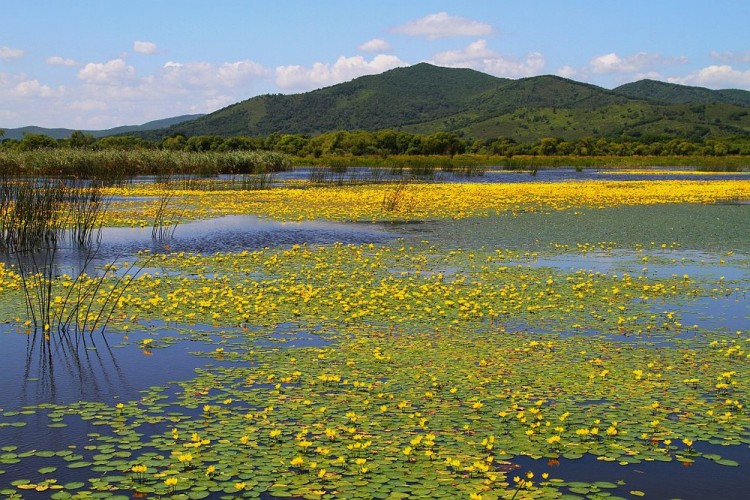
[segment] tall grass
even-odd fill
[[[152,239],[161,241],[172,237],[179,223],[181,217],[174,212],[170,212],[171,204],[175,192],[171,190],[168,184],[163,184],[160,191],[156,211],[152,228]]]
[[[529,169],[535,166],[539,168],[568,167],[594,168],[599,167],[635,167],[668,166],[717,167],[725,166],[745,171],[750,170],[750,157],[746,156],[567,156],[520,155],[510,156],[471,154],[464,154],[451,157],[442,156],[394,155],[385,157],[373,155],[369,156],[315,157],[294,158],[293,163],[299,166],[308,166],[329,165],[333,162],[348,162],[348,165],[402,169],[408,169],[413,165],[430,165],[436,170],[450,171],[470,167],[493,167],[507,169]]]
[[[408,179],[403,179],[403,180],[395,184],[389,189],[385,191],[382,203],[382,210],[385,212],[406,212],[411,211],[414,207],[415,201],[413,193],[410,191],[409,187],[411,183]]]
[[[51,149],[21,152],[11,151],[0,151],[0,171],[8,175],[20,175],[34,177],[62,177],[86,179],[114,180],[125,179],[143,175],[158,176],[195,175],[210,177],[222,174],[252,174],[283,171],[291,167],[290,157],[282,153],[267,151],[193,152],[159,150],[117,150],[95,151],[69,149]]]
[[[28,318],[35,330],[42,330],[48,340],[53,330],[60,334],[92,332],[99,328],[103,331],[110,319],[119,298],[129,283],[129,278],[121,277],[113,281],[105,275],[90,277],[84,273],[96,256],[101,240],[102,221],[108,207],[108,200],[102,196],[103,183],[97,181],[83,182],[78,180],[25,178],[0,176],[0,250],[10,259],[15,261],[21,281]],[[84,265],[66,288],[60,284],[64,279],[57,275],[57,256],[62,243],[68,239],[76,249],[85,252]]]

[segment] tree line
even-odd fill
[[[433,155],[452,156],[465,153],[495,155],[511,157],[517,155],[550,156],[705,156],[750,155],[750,137],[690,139],[667,137],[621,137],[617,138],[587,137],[571,140],[548,137],[532,143],[521,143],[509,138],[473,139],[449,132],[422,134],[390,129],[376,131],[336,131],[315,135],[273,133],[265,137],[204,135],[187,137],[178,133],[158,140],[149,140],[133,135],[112,136],[97,138],[80,131],[74,131],[68,139],[57,139],[41,134],[28,133],[21,139],[5,139],[0,142],[0,151],[28,151],[42,149],[66,148],[100,150],[112,150],[153,149],[195,152],[249,151],[263,150],[280,152],[299,157],[346,156]]]

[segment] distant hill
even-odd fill
[[[192,114],[151,121],[140,125],[122,126],[104,130],[83,130],[82,132],[86,133],[98,138],[107,136],[167,128],[167,127],[204,116],[203,114]],[[69,138],[74,129],[58,128],[46,128],[34,126],[29,126],[25,127],[6,129],[3,138],[12,139],[22,139],[25,133],[42,134],[57,139],[62,139]]]
[[[646,79],[640,81],[626,84],[616,88],[614,92],[633,98],[668,104],[732,104],[742,106],[750,106],[750,92],[736,89],[718,90],[711,90],[706,88],[672,84],[653,80]]]
[[[345,83],[295,95],[262,95],[232,105],[197,119],[139,134],[147,138],[156,139],[174,134],[231,136],[236,135],[265,136],[275,132],[313,135],[334,130],[363,130],[396,129],[417,133],[452,132],[473,138],[496,138],[502,136],[525,142],[534,141],[544,137],[557,137],[568,140],[586,137],[654,136],[699,139],[708,136],[750,135],[750,92],[739,90],[713,90],[645,80],[609,90],[593,85],[549,75],[514,80],[499,78],[469,69],[447,68],[421,63],[410,67],[394,69],[381,74],[361,77]]]
[[[96,136],[130,133],[154,141],[173,135],[266,136],[273,133],[314,135],[337,130],[374,130],[390,129],[429,134],[444,131],[476,139],[510,138],[520,142],[534,142],[545,137],[573,140],[588,137],[686,138],[698,141],[707,137],[750,136],[750,92],[742,90],[712,90],[649,80],[644,80],[609,90],[593,85],[549,75],[514,80],[496,77],[470,69],[448,68],[421,63],[308,92],[291,95],[271,94],[254,97],[200,117],[188,116],[173,118],[173,123],[150,122],[137,128],[124,127],[91,133]]]

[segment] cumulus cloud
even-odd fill
[[[104,63],[87,63],[78,73],[78,78],[86,83],[108,85],[118,85],[134,79],[136,76],[136,71],[134,67],[127,64],[122,58],[117,58]]]
[[[358,47],[360,51],[369,52],[378,52],[380,53],[389,51],[392,48],[390,44],[384,40],[379,38],[374,38],[362,44]]]
[[[445,51],[434,55],[433,62],[438,65],[450,67],[457,67],[470,68],[502,77],[517,78],[537,75],[541,73],[545,65],[545,58],[540,52],[530,52],[522,59],[502,55],[487,47],[486,40],[476,40],[460,50]]]
[[[677,77],[669,78],[668,81],[675,83],[713,88],[739,88],[750,89],[750,70],[738,70],[729,65],[710,65],[684,77]]]
[[[155,43],[148,41],[135,41],[133,45],[133,50],[137,53],[147,55],[155,54],[157,51],[157,47]]]
[[[5,46],[0,46],[0,60],[12,60],[19,59],[23,57],[25,53],[25,51],[21,49]]]
[[[317,62],[309,68],[297,65],[280,66],[276,68],[276,84],[284,89],[305,90],[340,83],[361,76],[380,73],[387,70],[406,65],[404,61],[395,56],[379,54],[370,61],[361,56],[346,57],[340,56],[334,64]]]
[[[205,62],[193,62],[183,63],[168,61],[163,67],[161,76],[169,83],[180,86],[209,88],[217,86],[231,88],[251,84],[255,81],[269,77],[272,72],[254,61],[246,60],[217,65]]]
[[[66,58],[59,56],[51,56],[46,59],[47,64],[55,66],[78,66],[79,64],[78,62],[72,59]]]
[[[601,55],[593,58],[589,63],[590,71],[596,74],[625,73],[642,73],[663,66],[686,63],[688,58],[682,57],[669,58],[656,53],[641,52],[633,55],[622,57],[613,52],[612,53]]]
[[[491,25],[483,22],[457,16],[452,16],[445,12],[434,13],[396,27],[392,29],[393,32],[412,36],[426,37],[431,40],[448,37],[465,36],[471,36],[475,37],[488,35],[493,32]]]
[[[739,52],[727,51],[720,52],[716,51],[712,51],[710,54],[710,57],[715,60],[722,62],[737,62],[746,63],[750,62],[750,51]]]
[[[0,73],[0,100],[4,101],[4,105],[9,105],[13,99],[19,99],[23,100],[30,99],[43,99],[58,96],[62,90],[61,88],[54,88],[44,84],[36,79],[29,78],[25,75],[21,74],[9,75]]]
[[[566,65],[558,69],[557,74],[559,76],[570,79],[574,78],[577,74],[578,73],[576,69],[570,66]]]
[[[45,98],[52,97],[56,94],[51,87],[42,84],[37,80],[28,80],[21,82],[15,86],[15,90],[19,96],[24,97]]]

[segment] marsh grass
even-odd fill
[[[172,210],[172,202],[176,192],[170,187],[169,183],[163,183],[159,192],[154,220],[152,227],[152,239],[161,241],[172,238],[182,216],[180,214]]]
[[[284,171],[290,168],[291,162],[288,156],[279,152],[264,151],[191,152],[141,149],[131,150],[104,150],[98,151],[67,149],[52,149],[20,152],[12,151],[0,151],[0,171],[7,175],[33,177],[56,177],[105,180],[113,182],[138,176],[160,176],[197,175],[205,178],[225,174],[243,174]]]
[[[103,195],[104,182],[99,180],[85,181],[54,178],[23,178],[7,176],[0,177],[0,249],[7,257],[15,261],[22,286],[28,319],[35,329],[44,331],[47,338],[52,330],[64,335],[73,332],[91,332],[104,329],[111,318],[118,300],[131,280],[122,276],[112,281],[106,273],[93,277],[84,273],[96,259],[101,240],[101,228],[110,201]],[[57,292],[65,278],[57,275],[57,256],[61,246],[68,238],[72,247],[84,253],[84,263],[60,296]]]
[[[393,175],[404,176],[403,171],[396,173],[391,171],[389,176],[387,171],[382,168],[340,167],[312,167],[308,179],[309,183],[314,186],[350,186],[376,184],[380,184],[394,182]]]
[[[415,200],[414,194],[409,189],[411,183],[406,179],[395,184],[383,194],[382,209],[385,212],[406,212],[410,211],[414,208]]]
[[[275,181],[274,172],[266,171],[260,171],[251,173],[233,174],[223,177],[214,176],[210,177],[205,177],[194,175],[183,175],[172,178],[165,176],[159,178],[156,183],[168,185],[170,189],[181,191],[198,191],[205,192],[235,190],[246,191],[270,189],[275,186]]]
[[[334,161],[348,161],[349,165],[402,169],[407,169],[414,165],[430,165],[436,170],[447,171],[464,167],[492,167],[510,170],[525,170],[535,166],[541,168],[572,167],[588,168],[611,167],[634,167],[679,166],[713,169],[721,171],[750,171],[750,157],[737,155],[721,156],[627,156],[602,155],[598,156],[530,155],[510,155],[462,154],[451,157],[410,155],[392,155],[385,157],[375,155],[340,157],[325,156],[318,158],[310,157],[294,158],[293,163],[297,165],[329,165]]]

